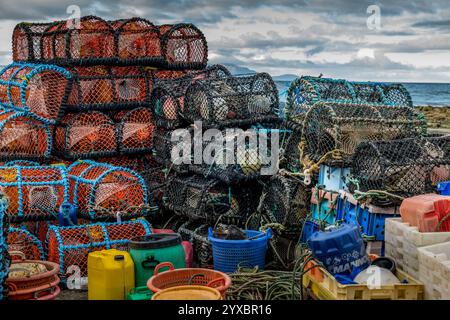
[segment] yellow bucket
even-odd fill
[[[186,285],[188,286],[178,286],[165,289],[162,290],[153,294],[152,300],[221,300],[221,296],[220,292],[216,289],[204,286]]]

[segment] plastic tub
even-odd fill
[[[221,296],[219,291],[213,288],[202,286],[179,286],[175,287],[169,288],[156,293],[152,296],[152,300],[221,300]]]

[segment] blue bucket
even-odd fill
[[[264,270],[266,252],[268,244],[268,240],[272,237],[272,233],[269,227],[266,232],[251,230],[244,230],[247,237],[253,239],[241,240],[227,240],[215,238],[213,236],[213,228],[208,229],[209,240],[212,244],[214,269],[226,273],[234,273],[239,267],[252,268],[258,266],[259,270]]]

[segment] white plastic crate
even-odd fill
[[[391,218],[385,220],[385,255],[394,259],[400,268],[415,278],[419,278],[419,259],[418,248],[431,245],[450,241],[450,232],[429,232],[425,233],[419,232],[417,227],[411,226],[407,223],[403,222],[400,218]]]
[[[425,289],[425,298],[431,300],[450,300],[450,242],[446,242],[438,244],[424,247],[418,249],[419,257],[419,278],[424,283]]]

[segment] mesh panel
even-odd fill
[[[77,206],[78,214],[83,217],[92,220],[115,220],[119,211],[122,219],[128,219],[149,214],[148,191],[143,178],[135,172],[123,167],[117,167],[110,165],[87,160],[76,162],[70,166],[68,170],[70,189],[70,202]]]
[[[174,142],[172,142],[172,137],[173,131],[169,130],[162,129],[158,129],[154,131],[153,142],[153,151],[155,160],[162,165],[169,167],[179,172],[184,172],[188,169],[188,165],[183,163],[174,163],[172,160],[172,150],[175,156],[180,157],[187,156],[192,154],[192,144],[190,143],[188,144],[183,142],[182,137],[178,138],[181,140],[176,140],[174,136]],[[190,151],[190,153],[185,154],[183,150]],[[178,148],[179,152],[175,152]],[[173,148],[177,147],[177,149]]]
[[[122,154],[138,153],[147,152],[151,152],[153,141],[153,133],[154,129],[152,113],[149,108],[138,108],[127,112],[123,111],[115,115],[118,126],[117,130],[118,136],[118,142],[119,152]]]
[[[71,86],[71,75],[65,69],[52,65],[17,63],[13,63],[4,68],[0,73],[0,104],[5,107],[20,111],[30,112],[40,119],[53,124],[62,114],[62,106],[65,102],[68,93]]]
[[[0,193],[0,301],[4,299],[7,294],[7,286],[5,285],[5,281],[7,277],[9,271],[10,261],[10,257],[8,253],[7,238],[9,226],[9,222],[6,215],[6,209],[8,205],[7,199],[4,195]]]
[[[58,155],[67,159],[90,158],[113,155],[117,154],[117,145],[116,128],[114,122],[106,115],[97,111],[90,111],[90,112],[74,114],[68,114],[62,119],[61,123],[55,130],[55,141],[54,145],[55,151]]]
[[[289,121],[285,121],[282,126],[283,131],[280,134],[280,167],[285,168],[292,172],[297,172],[301,170],[302,166],[300,160],[300,155],[298,147],[301,139],[302,130],[302,126]]]
[[[378,141],[360,144],[355,153],[352,169],[353,176],[358,180],[360,191],[377,190],[384,190],[402,196],[408,197],[435,191],[435,187],[438,182],[450,180],[450,135],[438,137],[429,137],[418,139],[406,139],[390,141]]]
[[[51,127],[33,117],[20,112],[4,111],[0,111],[0,159],[4,160],[21,159],[29,159],[42,160],[51,156],[52,146]]]
[[[27,260],[44,260],[45,257],[42,244],[40,240],[35,236],[25,229],[21,228],[16,228],[10,227],[8,233],[7,239],[8,249],[9,252],[18,251],[24,254]],[[13,261],[14,260],[20,258],[19,256],[15,255],[11,255]]]
[[[9,205],[6,213],[11,221],[23,221],[52,220],[56,219],[61,205],[64,201],[68,201],[68,185],[66,169],[61,166],[32,166],[28,167],[16,166],[10,167],[0,167],[0,189],[9,200]]]
[[[155,81],[155,85],[152,92],[150,105],[155,117],[156,124],[161,127],[170,128],[180,127],[183,123],[184,104],[186,91],[192,84],[205,79],[210,79],[225,78],[230,76],[230,72],[222,65],[213,65],[202,71],[191,72],[183,77],[178,77],[175,79],[166,79],[162,78]]]
[[[301,124],[308,110],[317,102],[346,103],[353,103],[379,105],[390,105],[408,107],[413,107],[412,100],[407,90],[401,84],[389,84],[365,82],[350,82],[345,80],[304,76],[293,81],[288,89],[285,110],[286,119]]]
[[[273,263],[276,270],[284,269],[285,270],[293,270],[295,266],[296,257],[296,253],[299,239],[291,239],[278,236],[274,236],[270,242],[269,249],[270,258],[269,260]]]
[[[186,92],[186,107],[182,112],[185,118],[190,122],[199,121],[203,121],[203,126],[210,126],[214,127],[221,126],[239,125],[271,120],[278,118],[278,92],[272,78],[267,73],[260,73],[250,76],[245,76],[221,78],[205,79],[197,81],[188,88]]]
[[[150,98],[151,82],[143,68],[139,67],[119,67],[97,66],[89,67],[74,67],[69,69],[73,77],[73,85],[66,106],[67,110],[72,111],[103,110],[120,110],[148,106]]]
[[[161,45],[166,68],[171,69],[202,69],[207,65],[208,51],[207,42],[202,32],[198,28],[191,24],[176,24],[174,25],[163,25],[159,27],[160,35],[161,33]]]
[[[167,208],[174,211],[176,214],[195,219],[199,219],[215,224],[218,220],[223,223],[242,224],[246,221],[248,216],[256,210],[257,200],[260,194],[260,188],[257,186],[248,186],[244,185],[234,186],[228,186],[216,180],[206,179],[200,176],[176,176],[169,179],[164,195],[164,203]]]
[[[74,266],[79,268],[81,277],[87,277],[87,259],[90,252],[114,248],[124,249],[131,238],[137,236],[149,235],[151,232],[149,223],[141,218],[133,221],[118,223],[99,223],[88,225],[84,225],[69,227],[61,227],[51,226],[49,230],[47,241],[48,251],[48,260],[59,264],[61,280],[64,282],[69,275],[69,267]]]
[[[213,265],[212,246],[208,238],[208,225],[203,224],[197,221],[189,221],[184,224],[178,229],[178,233],[180,234],[184,241],[188,241],[192,243],[194,251],[194,260],[200,268],[208,268],[213,269]]]
[[[306,116],[300,145],[303,152],[302,161],[306,168],[320,161],[328,164],[339,163],[349,166],[356,147],[360,142],[382,140],[391,140],[409,137],[418,136],[422,133],[425,125],[424,120],[419,120],[418,115],[412,108],[389,106],[376,106],[352,104],[319,103],[310,109]]]
[[[12,40],[13,54],[13,61],[28,61],[32,62],[41,59],[41,49],[40,44],[42,35],[47,28],[53,24],[51,23],[31,23],[21,22],[14,28]]]

